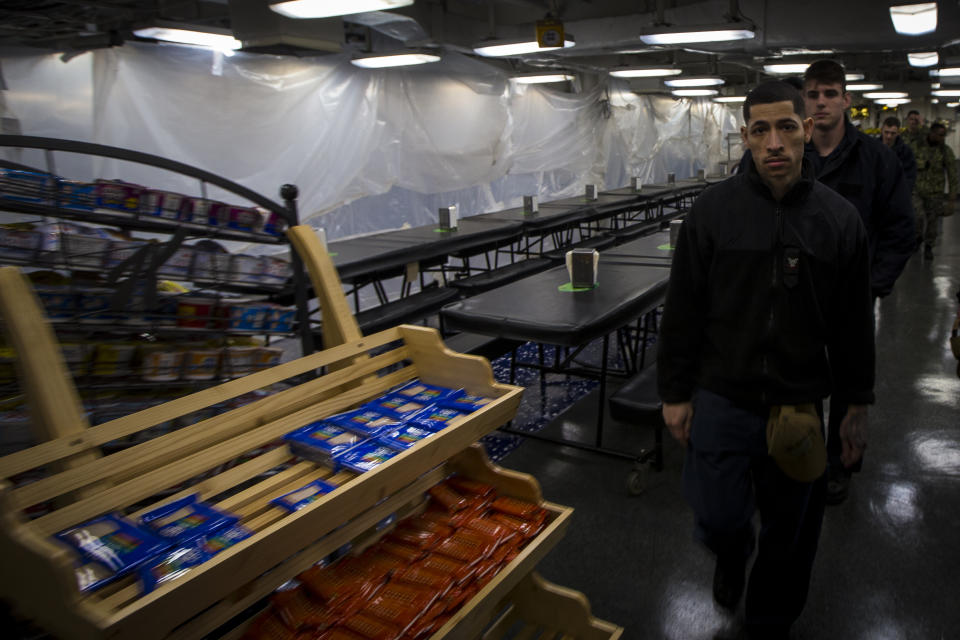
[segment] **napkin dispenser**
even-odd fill
[[[630,183],[630,187],[632,191],[637,192],[642,191],[642,180],[638,177],[632,177]]]
[[[588,184],[585,188],[585,196],[587,200],[596,200],[598,197],[598,193],[597,186],[593,184]]]
[[[572,288],[592,288],[598,283],[598,270],[599,252],[594,249],[584,249],[580,248],[568,251],[565,255],[566,265]]]
[[[677,245],[679,234],[683,224],[683,220],[672,220],[669,227],[670,237],[670,248],[675,249]]]
[[[457,205],[451,205],[447,207],[441,207],[439,210],[439,224],[441,229],[446,230],[456,230],[458,226],[458,216]]]
[[[538,199],[536,195],[530,195],[528,196],[523,196],[523,212],[526,214],[538,213]]]

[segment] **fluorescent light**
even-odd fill
[[[931,98],[930,101],[931,104],[939,104],[939,98]]]
[[[897,106],[910,103],[912,99],[908,98],[889,98],[887,99],[875,100],[878,104],[882,104],[888,106]]]
[[[945,104],[946,107],[954,108],[960,106],[960,102],[950,102]]]
[[[932,2],[892,6],[888,9],[896,32],[905,35],[919,35],[935,31],[937,24],[937,2]]]
[[[876,83],[857,83],[845,85],[848,91],[872,91],[882,89],[882,84]]]
[[[435,62],[441,59],[439,55],[419,52],[401,52],[403,53],[386,54],[355,58],[350,61],[353,65],[364,68],[382,68],[408,66],[418,65]]]
[[[956,97],[960,96],[960,89],[943,89],[932,91],[932,95],[940,97]]]
[[[664,84],[670,87],[684,88],[687,87],[694,87],[717,86],[722,85],[726,82],[722,78],[714,76],[704,76],[702,77],[687,77],[664,80]]]
[[[474,47],[474,52],[481,56],[492,57],[503,57],[518,56],[532,53],[553,51],[560,47],[540,47],[536,40],[504,41],[491,40],[493,41],[481,43]],[[569,33],[565,34],[564,48],[574,47],[575,43],[573,36]]]
[[[193,31],[184,29],[161,27],[151,27],[135,30],[134,35],[144,38],[149,38],[182,44],[208,47],[213,49],[233,51],[242,48],[242,43],[231,35],[224,33],[216,33],[201,31]]]
[[[798,55],[819,56],[829,56],[835,54],[837,50],[829,49],[817,49],[795,48],[784,48],[780,50],[780,54],[784,56]]]
[[[283,2],[277,2],[270,5],[270,9],[287,17],[298,19],[320,18],[369,12],[374,11],[395,9],[400,7],[412,5],[415,0],[290,0]]]
[[[623,68],[610,70],[609,75],[615,77],[627,78],[646,77],[661,77],[679,75],[682,71],[681,69],[649,67],[634,67],[630,68]]]
[[[863,94],[863,97],[874,100],[899,99],[908,97],[908,92],[899,92],[889,91],[887,92],[868,92]]]
[[[947,68],[934,69],[930,70],[930,74],[934,76],[945,77],[960,76],[960,67],[951,67]]]
[[[941,83],[939,82],[934,82],[936,83],[931,83],[931,89],[940,89],[941,87]]]
[[[908,53],[907,55],[909,64],[914,67],[929,67],[939,63],[939,57],[937,51],[931,52],[924,52]]]
[[[712,96],[716,96],[719,92],[715,89],[676,89],[671,91],[672,95],[679,97],[691,97]]]
[[[804,73],[809,64],[805,63],[778,63],[776,64],[765,64],[763,69],[767,72],[773,74],[800,74]]]
[[[714,98],[713,97],[713,102],[722,103],[740,103],[745,101],[746,96],[719,96]]]
[[[543,74],[539,75],[517,76],[511,78],[512,81],[523,84],[541,84],[561,82],[572,80],[575,76],[567,74]]]
[[[854,72],[850,72],[845,74],[845,82],[855,82],[863,80],[865,77],[863,73]]]
[[[649,45],[668,45],[692,43],[718,42],[751,39],[755,37],[754,31],[750,29],[719,29],[717,30],[706,30],[651,33],[639,35],[642,42]]]

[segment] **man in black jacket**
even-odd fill
[[[674,437],[688,446],[683,475],[684,494],[695,513],[695,536],[717,555],[713,594],[720,606],[735,609],[744,589],[745,567],[757,540],[750,520],[758,508],[762,517],[759,551],[751,573],[746,600],[746,625],[752,638],[784,638],[804,607],[823,514],[825,483],[821,400],[836,389],[852,400],[841,427],[844,463],[854,463],[865,447],[866,405],[873,401],[874,350],[868,239],[856,210],[849,202],[815,180],[809,161],[804,159],[804,142],[810,139],[814,121],[804,117],[804,101],[794,88],[782,82],[768,82],[750,91],[743,108],[746,125],[740,132],[753,157],[744,172],[706,189],[694,204],[681,229],[673,261],[658,350],[658,384],[665,422]],[[819,445],[819,462],[802,481],[768,451],[767,424],[784,406],[807,405],[817,441],[807,440],[813,454]]]
[[[900,133],[901,124],[898,118],[891,116],[884,120],[881,127],[881,141],[893,151],[899,160],[910,191],[912,192],[917,178],[918,169],[914,154],[909,145],[904,142]]]
[[[866,228],[870,245],[872,290],[874,297],[883,297],[889,294],[916,246],[916,226],[911,199],[911,191],[897,156],[879,141],[860,132],[848,121],[845,115],[852,99],[846,89],[844,68],[833,60],[820,60],[810,65],[804,75],[804,97],[807,114],[814,119],[814,132],[806,147],[806,157],[812,161],[817,179],[843,196],[856,207]],[[844,465],[841,461],[840,421],[846,413],[847,398],[839,390],[831,396],[827,446],[830,469],[827,498],[827,504],[838,504],[847,498],[851,472],[859,471],[862,464]]]

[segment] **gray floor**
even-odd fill
[[[892,295],[877,304],[877,404],[871,408],[869,442],[864,470],[854,477],[850,497],[843,505],[827,508],[808,604],[792,633],[793,639],[934,640],[960,637],[960,545],[960,379],[947,340],[957,304],[955,295],[960,285],[960,217],[945,218],[943,237],[931,263],[914,254]],[[690,639],[737,638],[742,624],[742,608],[734,615],[725,614],[711,602],[712,556],[691,539],[692,516],[680,493],[679,479],[684,453],[674,441],[667,441],[665,472],[651,475],[646,493],[628,497],[624,483],[632,463],[529,439],[502,460],[502,465],[537,476],[547,499],[576,508],[568,534],[539,567],[544,577],[587,594],[595,615],[625,627],[624,639]],[[590,440],[594,433],[596,397],[592,394],[552,421],[543,432]],[[628,425],[607,422],[605,445],[635,451],[651,439]]]

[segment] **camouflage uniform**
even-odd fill
[[[929,131],[929,127],[921,126],[916,133],[911,133],[909,129],[905,129],[900,133],[900,137],[914,152],[916,155],[916,147],[920,144],[926,142]]]
[[[911,146],[916,157],[918,172],[917,179],[913,192],[913,204],[917,217],[918,240],[922,241],[926,247],[932,247],[937,239],[939,217],[943,215],[945,198],[955,199],[958,189],[958,180],[956,160],[954,153],[946,144],[931,146],[925,138],[920,142]],[[944,190],[949,183],[949,192],[945,197]]]

